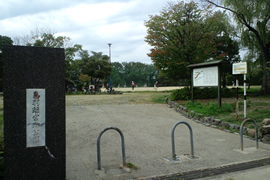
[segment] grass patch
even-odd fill
[[[165,99],[167,96],[167,95],[162,94],[158,94],[154,96],[153,96],[151,100],[153,103],[161,104],[164,103]]]
[[[129,162],[128,162],[126,166],[130,168],[131,169],[133,169],[138,170],[139,168],[135,165]]]
[[[204,114],[206,116],[211,116],[217,119],[234,124],[241,125],[241,124],[245,118],[244,117],[244,101],[243,97],[239,97],[238,101],[239,106],[238,111],[238,118],[236,115],[236,99],[234,98],[222,98],[222,104],[221,109],[218,109],[217,99],[199,100],[195,100],[194,104],[190,101],[175,101],[177,102],[181,105],[187,106],[189,110]],[[265,118],[270,118],[270,95],[265,95],[263,96],[259,96],[253,97],[249,96],[246,101],[247,105],[247,113],[246,117],[255,120],[257,123],[259,129],[261,125],[261,123]],[[247,122],[245,126],[247,127],[250,125],[252,125],[248,128],[253,128],[253,123],[249,122]]]
[[[228,114],[232,112],[233,110],[234,109],[232,104],[223,104],[219,110],[218,106],[218,103],[216,102],[208,102],[203,104],[199,101],[193,103],[192,101],[187,101],[185,105],[188,109],[192,110],[198,113],[204,114],[206,116],[216,116],[220,114]]]
[[[254,86],[250,88],[251,89],[246,88],[246,93],[251,94],[255,94],[259,92],[261,88],[261,86]],[[243,94],[244,92],[244,88],[242,87],[241,86],[238,90],[238,94],[239,93]]]

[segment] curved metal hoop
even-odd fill
[[[100,133],[97,139],[97,154],[98,166],[98,170],[101,170],[101,165],[100,150],[100,139],[103,133],[108,130],[112,129],[118,131],[121,137],[122,149],[123,167],[124,166],[126,165],[125,150],[125,146],[123,132],[122,134],[121,130],[115,127],[108,127],[104,129],[100,132]]]
[[[196,158],[194,157],[194,153],[193,138],[193,134],[191,126],[186,122],[184,121],[180,121],[178,122],[174,125],[171,133],[172,147],[172,159],[175,160],[176,160],[175,148],[174,133],[175,129],[179,124],[183,124],[187,125],[190,131],[190,135],[191,149],[191,158]]]
[[[255,135],[256,145],[256,149],[258,149],[258,130],[256,121],[252,119],[247,119],[243,121],[240,127],[240,132],[241,146],[241,151],[243,151],[243,128],[244,124],[248,121],[252,121],[254,123],[255,127]]]

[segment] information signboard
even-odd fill
[[[232,70],[232,74],[247,74],[247,62],[243,62],[239,63],[233,63]]]
[[[194,87],[211,86],[218,86],[218,66],[212,66],[214,67],[197,68],[193,69],[193,85]]]

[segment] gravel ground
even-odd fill
[[[149,104],[149,96],[154,93],[142,93],[142,99],[147,99],[144,101],[135,97],[141,93],[130,93],[119,95],[91,95],[67,96],[66,101],[67,106],[66,109],[67,171],[67,179],[72,180],[119,179],[125,179],[142,178],[193,170],[230,164],[262,158],[270,156],[270,146],[262,143],[259,144],[260,149],[254,149],[255,145],[255,141],[244,138],[244,153],[239,152],[240,144],[240,139],[239,135],[227,133],[223,131],[198,124],[176,112],[165,104]],[[122,162],[121,149],[121,139],[118,133],[113,130],[106,131],[102,136],[101,141],[101,167],[105,169],[105,176],[101,177],[96,175],[97,165],[97,138],[102,129],[113,126],[118,127],[123,132],[125,139],[125,143],[126,157],[127,161],[139,167],[139,170],[131,170],[131,173],[120,173],[119,167]],[[185,125],[179,125],[175,131],[175,141],[176,153],[181,161],[177,163],[172,163],[165,158],[170,158],[172,153],[171,136],[171,131],[174,124],[179,121],[185,121],[189,123],[193,130],[194,151],[197,159],[191,160],[183,155],[191,153],[189,130]]]

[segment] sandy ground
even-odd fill
[[[69,180],[122,179],[128,179],[143,178],[154,176],[181,172],[200,169],[253,160],[270,156],[270,146],[267,144],[259,143],[259,149],[255,150],[255,141],[244,138],[244,152],[239,152],[240,146],[240,139],[239,135],[232,134],[213,128],[198,124],[176,112],[165,104],[133,104],[127,99],[121,103],[111,104],[113,103],[106,104],[104,100],[99,101],[102,103],[88,104],[84,102],[90,102],[98,96],[84,95],[79,96],[67,96],[66,119],[66,158],[67,179]],[[117,131],[113,130],[109,130],[104,133],[100,141],[101,147],[101,167],[105,169],[105,174],[97,174],[97,154],[97,138],[102,129],[113,126],[117,127],[123,132],[125,140],[126,161],[138,166],[139,170],[133,170],[129,173],[125,173],[118,168],[122,165],[121,144],[121,139]],[[188,128],[182,124],[177,127],[174,134],[175,140],[176,154],[181,161],[173,163],[168,160],[172,155],[171,131],[174,124],[179,121],[184,121],[189,123],[193,130],[194,152],[198,159],[189,159],[183,154],[191,154],[190,136]],[[101,96],[98,97],[111,97],[110,101],[115,101],[120,98],[133,97],[129,95],[137,93],[128,93],[130,94]]]
[[[119,87],[114,87],[115,91],[135,91],[135,92],[138,91],[160,91],[171,90],[184,88],[184,86],[169,86],[167,87],[159,87],[156,89],[153,87],[135,87],[134,90],[131,89],[133,88],[129,87],[125,87],[127,88],[122,87],[118,88]],[[102,88],[103,92],[105,91],[105,88]]]

